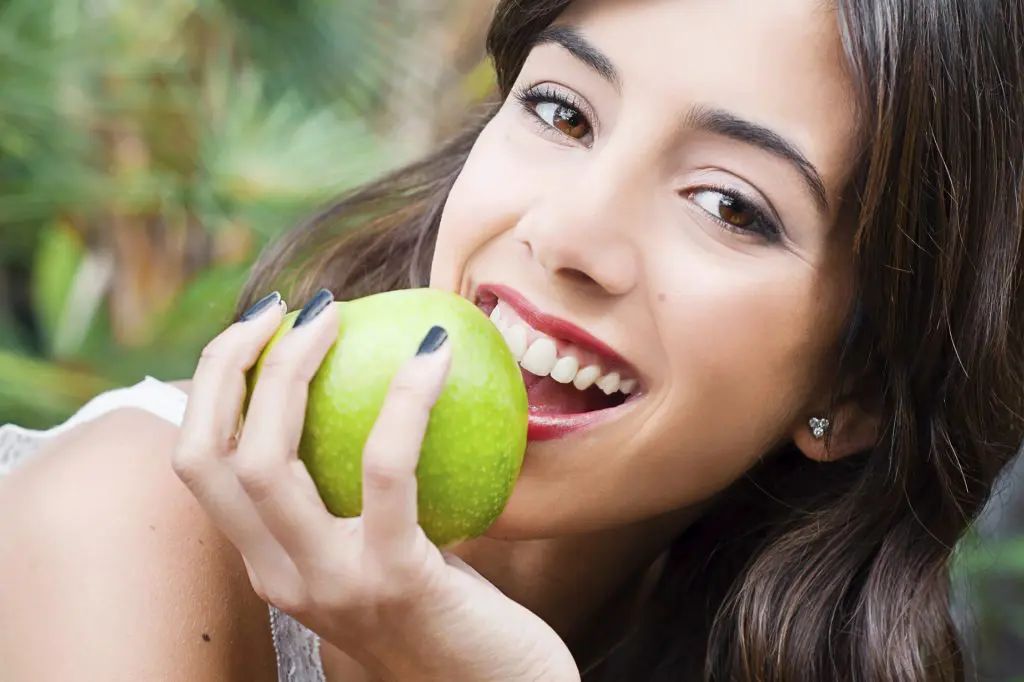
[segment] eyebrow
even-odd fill
[[[546,44],[556,44],[561,46],[576,58],[595,71],[617,89],[621,86],[617,70],[611,60],[595,46],[577,29],[570,26],[549,26],[538,34],[534,41],[534,46]]]
[[[771,129],[743,119],[728,111],[699,105],[692,108],[686,118],[686,122],[691,128],[722,136],[736,141],[754,146],[788,162],[797,169],[805,181],[818,207],[825,214],[829,209],[829,202],[826,188],[820,174],[815,167],[796,146]]]
[[[692,108],[684,119],[687,127],[723,137],[758,148],[793,165],[803,178],[819,210],[825,214],[830,210],[827,190],[820,173],[798,147],[771,129],[744,119],[726,110],[699,105]],[[611,84],[617,90],[621,90],[621,80],[614,63],[576,28],[569,26],[549,26],[539,33],[533,45],[556,44],[560,46]]]

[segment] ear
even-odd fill
[[[869,411],[852,399],[834,407],[830,413],[825,410],[815,414],[806,415],[794,428],[793,442],[808,458],[820,462],[835,461],[856,453],[864,451],[874,446],[879,436],[881,420],[875,411]],[[811,419],[828,419],[830,424],[824,438],[815,438],[811,424]]]

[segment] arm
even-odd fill
[[[22,467],[0,481],[0,679],[54,682],[68,680],[116,682],[132,680],[276,682],[277,677],[266,606],[252,591],[239,555],[210,522],[171,469],[170,458],[179,430],[167,422],[137,410],[121,410],[74,429]]]

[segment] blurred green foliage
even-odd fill
[[[487,3],[333,0],[104,0],[0,0],[0,209],[0,421],[42,427],[61,421],[98,390],[139,380],[146,373],[165,379],[189,377],[201,346],[227,324],[249,264],[267,241],[334,196],[419,152],[447,124],[438,92],[453,91],[466,105],[489,91],[489,74],[478,29],[487,20]],[[400,134],[413,121],[418,138]]]

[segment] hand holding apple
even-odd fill
[[[306,415],[298,451],[329,510],[337,516],[356,517],[362,509],[361,459],[364,445],[377,418],[394,375],[416,350],[416,345],[435,324],[445,328],[454,358],[444,387],[432,411],[417,467],[419,506],[418,521],[432,542],[443,548],[483,533],[504,509],[521,467],[526,444],[528,404],[520,370],[500,332],[475,305],[455,294],[432,289],[415,289],[383,293],[348,302],[333,302],[340,318],[338,337],[309,384]],[[250,392],[275,344],[289,332],[299,313],[289,313],[248,376]]]
[[[507,597],[454,557],[446,557],[417,521],[426,496],[417,496],[417,465],[432,428],[461,430],[459,392],[446,409],[452,423],[432,417],[449,389],[473,373],[458,375],[459,363],[477,347],[450,317],[451,333],[437,326],[379,357],[382,364],[394,363],[393,377],[382,371],[369,386],[387,377],[379,405],[360,450],[361,509],[358,517],[340,518],[329,511],[309,470],[296,454],[318,438],[304,435],[304,418],[319,386],[331,393],[335,376],[325,358],[339,337],[346,304],[334,305],[330,292],[321,292],[298,316],[291,331],[281,334],[263,359],[247,400],[246,377],[282,324],[284,308],[271,298],[258,315],[229,328],[208,345],[197,367],[174,467],[205,509],[242,554],[255,591],[361,662],[370,672],[386,680],[507,681],[543,680],[579,682],[579,673],[565,644],[543,620]],[[514,462],[485,469],[494,480],[481,482],[476,473],[463,478],[460,484],[486,491],[466,512],[451,506],[440,474],[424,477],[423,488],[440,491],[436,537],[449,539],[483,530],[502,497],[501,491],[522,453],[513,429],[491,456],[495,462]],[[344,371],[373,361],[365,355],[340,353],[332,359]],[[374,411],[363,402],[369,394],[356,391],[340,404],[354,414]],[[525,434],[525,396],[494,409],[513,415],[520,409]],[[342,504],[353,489],[326,485],[327,496],[340,489]],[[455,459],[448,470],[465,472],[468,461]],[[438,319],[438,310],[421,312],[420,319]],[[244,424],[239,430],[239,418],[247,401]],[[467,429],[461,438],[473,439],[475,430]]]

